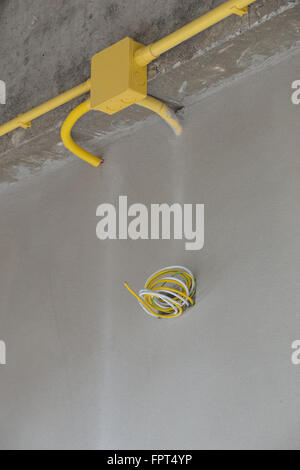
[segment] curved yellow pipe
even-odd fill
[[[85,114],[91,110],[90,99],[89,99],[84,102],[75,108],[68,116],[62,126],[61,131],[61,137],[64,144],[67,149],[80,158],[95,167],[97,167],[104,161],[85,150],[73,141],[71,134],[72,129],[76,122]]]
[[[178,137],[182,132],[182,127],[179,122],[174,111],[163,102],[151,96],[147,96],[146,98],[136,104],[140,106],[148,109],[154,112],[167,122],[174,132]]]

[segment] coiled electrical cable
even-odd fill
[[[133,291],[126,282],[125,286],[134,297],[136,297],[144,311],[149,315],[153,317],[164,318],[174,318],[180,316],[186,308],[194,305],[195,301],[196,285],[196,281],[192,272],[185,267],[177,266],[171,266],[162,269],[151,275],[146,281],[144,289],[140,290],[138,294]]]

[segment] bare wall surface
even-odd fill
[[[161,38],[222,3],[222,0],[113,0],[1,0],[0,5],[0,79],[7,83],[7,106],[0,106],[0,124],[29,109],[86,80],[90,74],[90,60],[94,54],[126,36],[130,36],[146,44]],[[163,56],[149,67],[149,89],[150,93],[177,106],[188,105],[198,100],[200,96],[241,76],[277,60],[283,55],[292,53],[299,48],[300,14],[299,0],[259,0],[250,7],[249,15],[242,18],[233,16],[208,30]],[[35,121],[31,130],[20,129],[0,139],[0,182],[11,182],[19,180],[25,173],[33,172],[46,162],[64,159],[71,154],[60,146],[59,129],[68,112],[76,105],[76,101]],[[112,117],[100,113],[91,113],[82,119],[75,129],[75,138],[98,155],[105,158],[108,143],[142,125],[152,116],[147,112],[134,107]]]
[[[246,79],[206,99],[188,112],[183,136],[176,141],[165,127],[157,123],[117,142],[108,149],[105,167],[96,170],[76,160],[0,193],[0,336],[7,344],[7,366],[0,366],[0,445],[1,449],[56,448],[149,448],[299,449],[299,408],[300,368],[291,364],[291,343],[300,337],[300,264],[299,107],[291,105],[289,84],[300,76],[299,54],[269,70]],[[128,195],[130,203],[206,203],[205,248],[198,252],[185,252],[183,241],[99,241],[96,237],[96,207],[103,202],[117,203],[120,194]],[[192,269],[198,278],[197,304],[180,319],[172,321],[155,320],[146,316],[123,286],[125,279],[137,290],[152,272],[168,264],[183,264]]]

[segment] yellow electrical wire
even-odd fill
[[[151,316],[162,318],[175,318],[181,316],[185,309],[195,304],[194,299],[196,291],[196,281],[192,272],[186,268],[179,266],[171,266],[158,271],[147,279],[144,289],[140,290],[138,295],[125,281],[124,285],[128,290],[139,302],[144,311]]]

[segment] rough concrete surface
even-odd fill
[[[0,124],[29,109],[86,80],[90,74],[90,60],[94,54],[126,36],[130,36],[143,43],[148,44],[175,30],[222,3],[218,0],[197,1],[193,0],[151,0],[71,0],[1,0],[0,5],[0,79],[5,81],[7,86],[7,104],[0,107]],[[242,18],[233,16],[206,31],[162,56],[149,67],[149,93],[161,98],[177,107],[186,106],[196,101],[202,96],[242,75],[266,65],[273,61],[298,49],[300,36],[300,0],[259,0],[250,7],[250,14]],[[34,121],[31,131],[19,129],[0,139],[0,182],[16,181],[26,171],[32,171],[49,161],[69,157],[70,153],[61,146],[59,128],[66,115],[81,100],[76,100]],[[118,137],[139,128],[147,120],[158,119],[149,112],[133,107],[112,117],[93,112],[83,118],[75,128],[75,138],[89,149],[105,157],[107,144]]]

